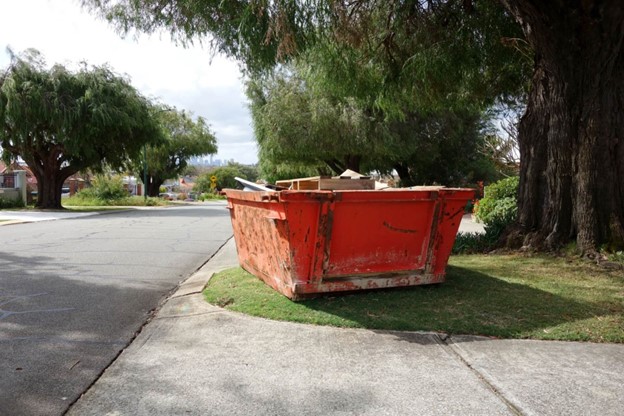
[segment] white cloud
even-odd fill
[[[211,52],[199,46],[190,47],[186,49],[171,42],[168,34],[122,39],[111,26],[82,10],[78,2],[70,0],[2,0],[2,11],[0,15],[0,48],[10,46],[16,53],[32,47],[42,52],[48,62],[68,64],[84,61],[94,65],[109,64],[116,72],[129,75],[134,86],[148,96],[157,97],[163,102],[205,117],[213,127],[219,142],[219,153],[215,158],[226,160],[232,159],[244,163],[253,163],[257,161],[257,154],[249,115],[238,68],[235,62],[218,55],[213,57]],[[0,69],[9,63],[8,53],[0,53]]]

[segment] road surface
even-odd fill
[[[76,400],[131,341],[161,302],[182,281],[196,270],[231,237],[232,232],[228,213],[223,202],[204,205],[171,207],[136,211],[126,211],[86,217],[0,226],[0,388],[0,415],[60,415]]]

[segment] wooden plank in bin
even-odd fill
[[[316,177],[300,178],[288,180],[281,180],[276,182],[276,185],[289,188],[293,190],[370,190],[375,189],[375,181],[371,179],[360,179],[338,178],[324,177],[318,176]]]
[[[370,179],[323,179],[320,181],[319,188],[321,190],[371,190],[375,189],[375,181]]]

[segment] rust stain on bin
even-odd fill
[[[459,224],[458,217],[467,201],[473,198],[474,190],[441,188],[434,191],[425,188],[413,190],[381,191],[308,191],[248,192],[226,189],[240,265],[292,300],[315,294],[418,285],[444,282],[446,266]]]

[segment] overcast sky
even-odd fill
[[[233,159],[242,163],[257,163],[257,152],[252,130],[250,117],[238,68],[235,62],[220,56],[213,57],[209,50],[198,46],[186,49],[171,42],[167,34],[123,39],[105,22],[82,10],[77,0],[0,0],[0,68],[5,68],[9,62],[9,56],[5,50],[8,45],[15,53],[30,48],[38,49],[44,56],[49,64],[58,63],[69,64],[84,61],[94,65],[109,64],[116,72],[128,75],[133,85],[147,96],[157,98],[162,102],[204,117],[210,124],[217,137],[219,150],[216,157],[225,160]]]

